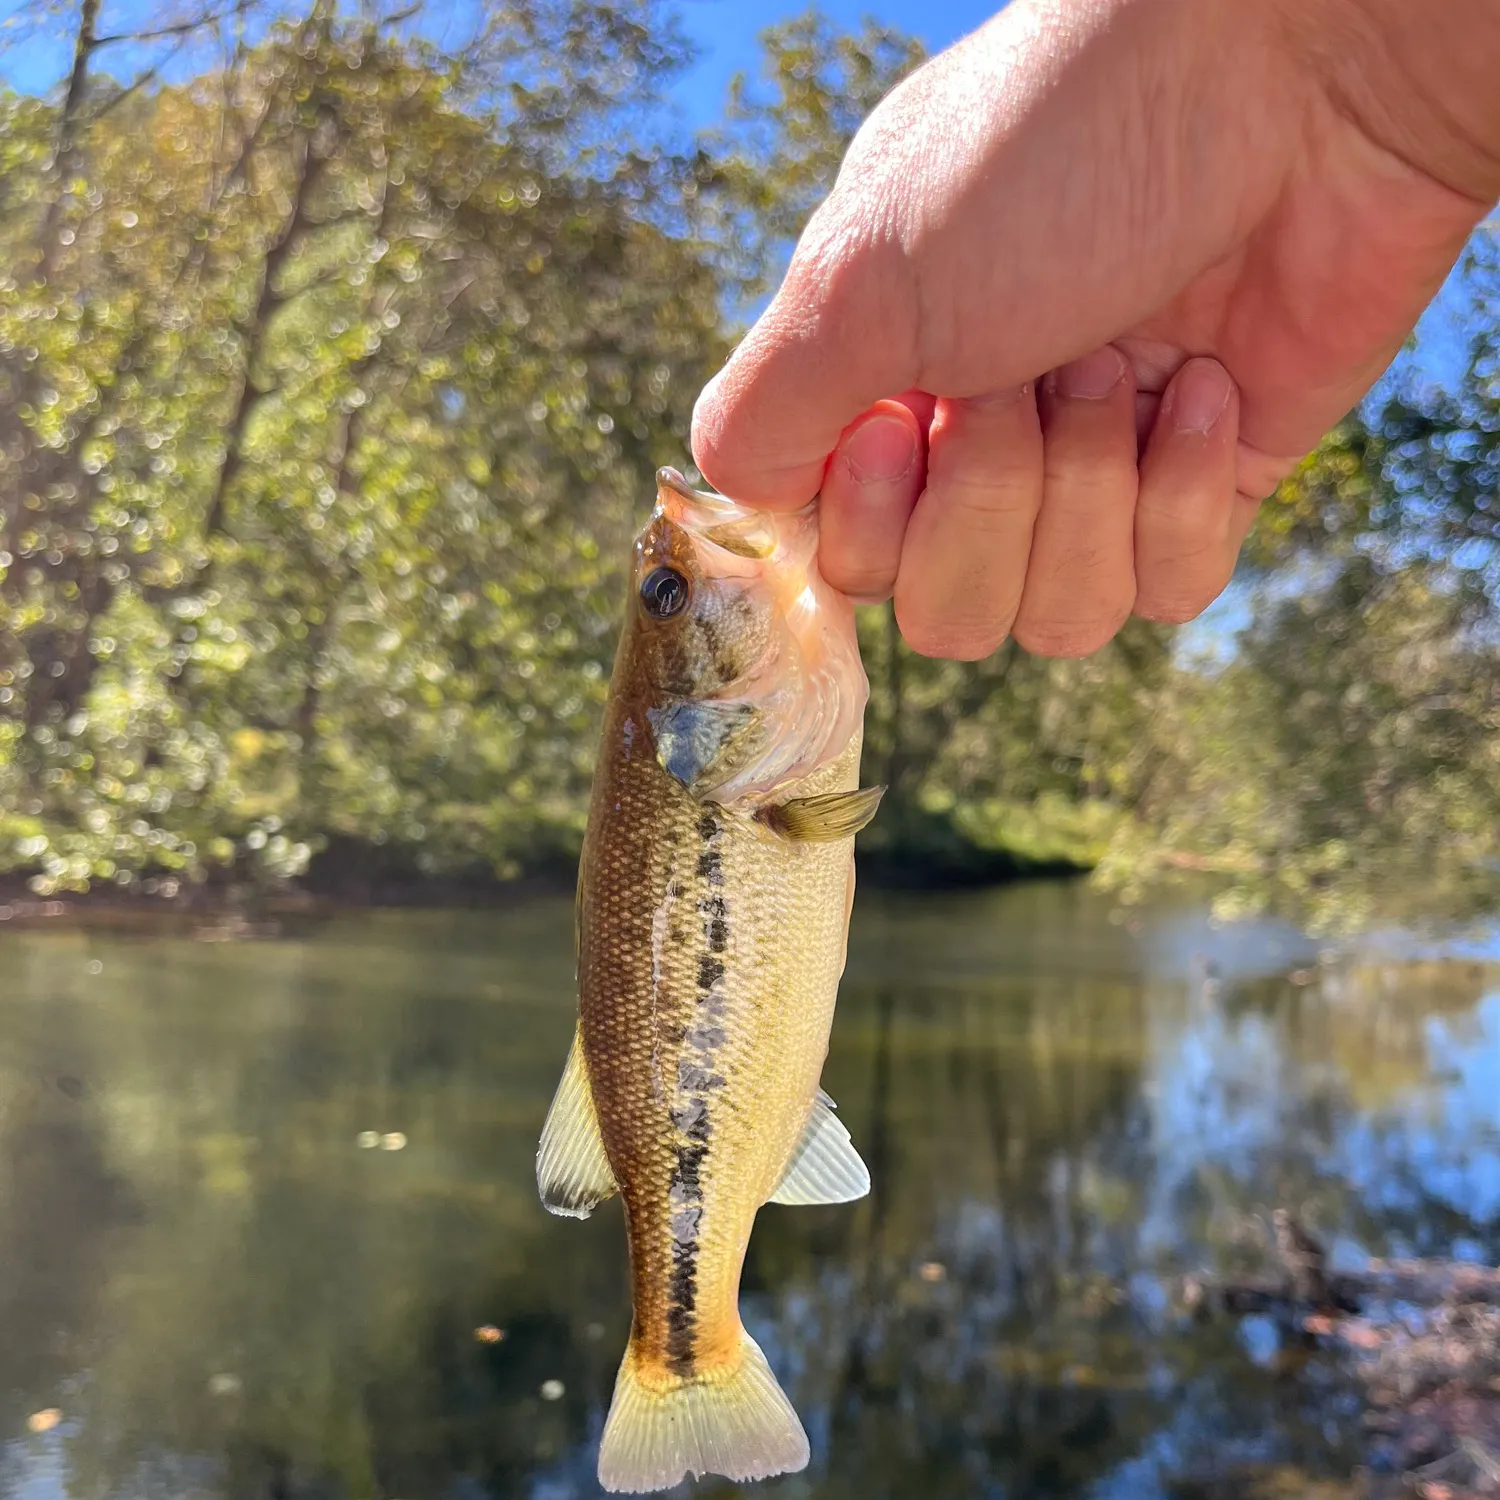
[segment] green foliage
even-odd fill
[[[1323,927],[1357,926],[1388,918],[1448,918],[1481,914],[1493,900],[1500,825],[1500,677],[1492,649],[1464,636],[1465,592],[1416,568],[1390,574],[1359,557],[1267,609],[1246,635],[1239,656],[1218,675],[1187,679],[1173,696],[1153,738],[1157,761],[1133,831],[1111,850],[1109,872],[1132,887],[1174,865],[1230,877],[1219,902],[1227,915],[1275,904]]]
[[[70,28],[72,64],[56,103],[0,96],[0,871],[24,874],[38,890],[299,877],[322,850],[408,874],[505,876],[569,863],[581,832],[627,554],[658,464],[683,461],[692,400],[728,348],[729,317],[765,295],[868,110],[922,59],[917,44],[873,23],[847,36],[813,13],[767,32],[761,78],[736,80],[722,125],[679,154],[661,149],[653,101],[686,50],[659,0],[542,0],[473,10],[474,30],[441,46],[419,17],[317,1],[184,11],[162,37],[124,1],[107,24],[83,1],[27,12]],[[1036,661],[1009,644],[984,663],[930,662],[901,644],[888,608],[860,612],[871,685],[866,774],[891,788],[863,847],[890,872],[969,878],[1030,866],[1090,866],[1131,895],[1175,871],[1213,874],[1226,912],[1276,904],[1325,925],[1482,910],[1499,869],[1495,598],[1500,470],[1500,251],[1481,232],[1467,264],[1475,342],[1463,381],[1445,392],[1397,379],[1380,402],[1343,422],[1265,508],[1241,575],[1254,623],[1216,665],[1186,659],[1167,630],[1136,622],[1087,662]],[[99,61],[122,39],[139,71],[120,82]],[[179,44],[192,65],[160,82]]]
[[[37,870],[41,890],[231,864],[295,875],[327,836],[405,846],[418,868],[485,866],[503,874],[578,839],[627,543],[640,510],[640,476],[681,454],[692,398],[722,353],[718,282],[689,242],[655,227],[651,211],[693,182],[686,164],[631,149],[619,127],[602,143],[600,119],[639,108],[665,65],[649,9],[551,5],[523,11],[463,59],[315,11],[276,30],[231,73],[137,97],[83,137],[89,187],[66,202],[46,279],[14,275],[0,290],[0,378],[6,382],[0,596],[0,864]],[[0,264],[24,265],[61,190],[46,172],[46,111],[11,100],[4,191],[15,203]],[[486,108],[507,64],[545,45],[551,71]]]
[[[1134,892],[1171,867],[1221,876],[1219,904],[1228,915],[1274,905],[1318,926],[1345,928],[1389,920],[1473,918],[1493,911],[1500,885],[1500,657],[1496,609],[1495,505],[1500,443],[1500,260],[1491,229],[1479,230],[1466,261],[1472,343],[1466,368],[1453,390],[1436,388],[1399,363],[1383,394],[1334,430],[1263,511],[1249,548],[1253,620],[1222,669],[1182,672],[1153,727],[1154,772],[1129,824],[1105,858],[1105,876]]]

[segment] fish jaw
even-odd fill
[[[697,797],[724,805],[757,804],[839,757],[861,727],[870,689],[859,652],[853,604],[823,578],[818,563],[818,523],[815,503],[792,513],[765,513],[693,488],[673,469],[659,471],[657,505],[642,541],[655,535],[656,546],[688,560],[701,577],[761,591],[769,599],[773,621],[768,649],[755,669],[706,697],[709,704],[751,711],[756,721],[755,752],[717,772],[711,762],[688,761],[694,774],[683,784]]]

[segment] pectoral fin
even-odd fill
[[[885,791],[883,786],[845,792],[836,792],[795,799],[762,809],[755,815],[760,821],[783,837],[794,842],[829,842],[855,835],[873,819]]]
[[[852,1144],[850,1134],[836,1116],[833,1101],[819,1089],[802,1136],[779,1183],[768,1201],[786,1205],[834,1204],[855,1201],[870,1192],[869,1171]]]
[[[600,1202],[619,1191],[605,1152],[582,1049],[581,1035],[576,1031],[562,1077],[545,1122],[537,1154],[536,1171],[541,1200],[550,1213],[585,1219]]]

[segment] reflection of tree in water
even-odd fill
[[[1468,962],[1355,962],[1240,983],[1153,1049],[1157,1139],[1156,1192],[1170,1195],[1173,1220],[1198,1214],[1211,1241],[1227,1252],[1251,1208],[1264,1217],[1275,1200],[1295,1206],[1327,1236],[1346,1235],[1372,1254],[1448,1254],[1458,1238],[1472,1238],[1485,1254],[1500,1257],[1500,1238],[1469,1183],[1454,1191],[1451,1178],[1468,1162],[1495,1151],[1494,1111],[1488,1131],[1465,1127],[1465,1105],[1433,1047],[1438,1036],[1458,1047],[1487,1051],[1479,1004],[1494,974]]]
[[[456,954],[438,929],[404,949],[326,942],[208,949],[190,944],[107,949],[106,975],[82,987],[79,950],[40,941],[24,945],[39,958],[20,986],[1,985],[10,1050],[23,1077],[80,1074],[93,1092],[81,1104],[54,1089],[8,1090],[0,1134],[7,1209],[0,1223],[1,1389],[25,1394],[5,1418],[4,1433],[23,1430],[26,1412],[57,1403],[79,1430],[67,1438],[67,1463],[77,1495],[173,1495],[194,1460],[201,1491],[242,1499],[429,1492],[466,1473],[484,1494],[512,1495],[543,1454],[574,1442],[623,1338],[618,1226],[555,1226],[536,1210],[530,1168],[535,1133],[566,1038],[567,916],[560,912],[540,956],[511,958],[508,987],[497,992],[495,948]],[[363,1128],[406,1131],[404,1151],[359,1150]],[[69,1025],[92,1036],[90,1067],[76,1061],[58,1039]],[[145,1204],[141,1223],[115,1229],[129,1193]],[[476,1326],[502,1323],[503,1343],[476,1343]],[[540,1386],[562,1379],[564,1400],[542,1404]]]
[[[1127,1037],[1141,1007],[1129,985],[1034,985],[953,993],[926,986],[851,990],[841,1002],[840,1046],[829,1081],[870,1161],[876,1191],[846,1222],[845,1242],[821,1267],[787,1215],[767,1212],[751,1258],[771,1284],[814,1278],[832,1306],[795,1331],[784,1313],[779,1326],[795,1357],[815,1366],[798,1385],[799,1400],[838,1457],[818,1493],[859,1495],[1015,1493],[1072,1495],[1132,1453],[1159,1417],[1131,1314],[1112,1305],[1099,1272],[1116,1258],[1109,1245],[1131,1209],[1118,1158],[1133,1151],[1133,1080],[1139,1064]],[[801,1288],[784,1299],[800,1311]]]
[[[1376,1063],[1398,1096],[1431,1083],[1421,1030],[1431,1015],[1463,1016],[1478,998],[1477,972],[1441,965],[1434,975],[1407,968],[1383,1004],[1350,1003],[1355,970],[1325,992],[1302,976],[1233,989],[1223,1006],[1152,994],[1133,981],[1033,979],[1013,990],[852,989],[841,1003],[839,1072],[850,1081],[854,1048],[868,1067],[868,1123],[860,1124],[857,1083],[830,1083],[871,1157],[876,1191],[823,1263],[771,1214],[751,1254],[766,1286],[814,1280],[826,1309],[811,1319],[802,1309],[814,1294],[788,1293],[779,1326],[793,1366],[807,1365],[797,1397],[818,1406],[837,1457],[820,1494],[1078,1494],[1109,1476],[1137,1475],[1123,1494],[1159,1493],[1168,1476],[1278,1461],[1304,1475],[1349,1473],[1357,1404],[1341,1371],[1295,1348],[1267,1348],[1257,1369],[1226,1329],[1178,1326],[1133,1275],[1243,1255],[1253,1213],[1284,1188],[1326,1202],[1334,1223],[1353,1229],[1379,1218],[1388,1234],[1410,1230],[1406,1209],[1363,1205],[1330,1170],[1332,1148],[1355,1130]],[[1258,1088],[1275,1100],[1259,1134],[1227,1138],[1240,1160],[1222,1161],[1211,1130],[1177,1160],[1159,1160],[1158,1115],[1142,1068],[1151,1021],[1208,1052],[1207,1090],[1226,1097],[1200,1103],[1195,1125],[1232,1113],[1240,1090]],[[1233,1063],[1237,1018],[1265,1014],[1272,995],[1270,1072],[1250,1079]],[[1426,1202],[1436,1234],[1472,1232],[1473,1225]],[[1166,1223],[1148,1224],[1152,1196],[1165,1190]],[[943,1266],[941,1281],[922,1280],[926,1262]]]
[[[99,945],[105,973],[85,981],[83,949],[28,939],[0,957],[0,1022],[10,1043],[0,1138],[1,1438],[19,1431],[28,1410],[61,1405],[72,1495],[260,1500],[437,1495],[489,1500],[593,1494],[593,1451],[628,1323],[619,1212],[583,1224],[549,1221],[534,1204],[531,1155],[571,1024],[570,914],[561,903],[483,917],[378,919],[323,930],[307,943]],[[1337,1152],[1378,1125],[1392,1134],[1376,1186],[1400,1185],[1403,1100],[1446,1097],[1424,1063],[1424,1026],[1463,1031],[1483,980],[1446,967],[1393,984],[1347,974],[1236,985],[1211,1000],[1141,983],[1117,935],[1105,944],[1097,917],[1041,906],[982,925],[967,907],[920,906],[891,923],[889,962],[850,974],[826,1079],[872,1169],[876,1193],[854,1208],[766,1210],[746,1264],[746,1315],[787,1378],[814,1440],[814,1470],[757,1492],[789,1496],[1163,1496],[1173,1478],[1274,1458],[1307,1473],[1348,1473],[1349,1454],[1322,1431],[1342,1395],[1335,1373],[1312,1360],[1291,1380],[1283,1355],[1253,1366],[1228,1329],[1180,1326],[1153,1295],[1150,1273],[1231,1258],[1230,1218],[1242,1223],[1282,1185],[1327,1207],[1320,1228],[1400,1234],[1434,1206],[1351,1191]],[[358,1149],[363,1130],[406,1132],[405,1150]],[[503,1342],[475,1341],[483,1324],[503,1327]],[[1246,1115],[1254,1090],[1272,1106]]]
[[[0,1061],[0,1438],[25,1430],[27,1416],[55,1404],[58,1391],[77,1369],[92,1340],[111,1236],[138,1220],[140,1209],[128,1183],[110,1169],[94,1088],[93,1050],[76,1015],[62,1009],[6,1025],[6,1054]],[[6,1486],[7,1451],[0,1446],[0,1489]]]

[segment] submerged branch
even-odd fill
[[[1356,1271],[1330,1270],[1322,1247],[1291,1214],[1277,1210],[1276,1245],[1281,1275],[1237,1278],[1188,1277],[1178,1289],[1181,1303],[1198,1316],[1271,1315],[1282,1328],[1284,1342],[1326,1348],[1346,1360],[1364,1395],[1372,1468],[1380,1476],[1369,1491],[1374,1500],[1417,1492],[1464,1500],[1500,1494],[1500,1268],[1448,1260],[1372,1260]]]

